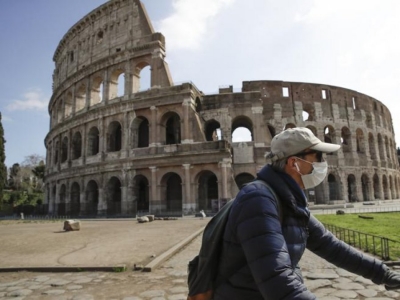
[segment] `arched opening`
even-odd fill
[[[86,188],[85,197],[86,197],[85,201],[86,205],[86,213],[93,216],[97,215],[97,212],[99,200],[99,189],[97,184],[95,180],[90,180],[87,185]]]
[[[63,163],[67,161],[68,157],[68,138],[66,137],[64,137],[62,141],[61,152],[61,163]]]
[[[202,105],[200,100],[199,97],[196,97],[195,103],[196,107],[196,112],[199,113],[202,111]]]
[[[276,134],[276,130],[274,126],[268,124],[267,126],[270,134],[271,136],[271,140]]]
[[[95,155],[99,153],[99,131],[97,127],[92,127],[89,131],[88,136],[87,155],[90,156]]]
[[[182,181],[179,175],[175,173],[167,173],[163,178],[162,182],[166,189],[165,192],[166,208],[169,213],[176,214],[181,214],[182,210]]]
[[[213,141],[220,140],[222,139],[221,132],[220,123],[213,119],[206,122],[205,127],[205,132],[206,140],[209,141]]]
[[[70,206],[70,214],[73,216],[78,216],[80,213],[80,187],[78,183],[76,182],[74,182],[71,186]]]
[[[351,202],[356,202],[358,201],[357,196],[357,190],[356,179],[354,175],[352,174],[351,173],[348,177],[347,184],[348,182],[348,201]]]
[[[254,180],[255,178],[252,174],[246,173],[240,173],[242,174],[238,174],[235,178],[235,182],[238,188],[240,189],[245,185],[250,182]]]
[[[69,91],[66,95],[65,100],[64,110],[64,114],[65,118],[66,118],[72,115],[73,101],[72,93],[70,92]]]
[[[58,100],[57,109],[57,123],[61,123],[63,119],[63,106],[62,99],[60,99]]]
[[[178,114],[174,113],[169,113],[163,118],[166,120],[165,125],[165,135],[166,143],[167,145],[174,144],[180,144],[181,142],[181,129],[180,118]]]
[[[370,201],[369,183],[369,179],[367,175],[365,174],[363,174],[361,178],[362,191],[363,197],[363,201]]]
[[[335,200],[339,200],[339,188],[338,183],[335,176],[333,174],[329,174],[328,176],[329,194],[329,200],[331,201]]]
[[[309,129],[310,129],[315,136],[317,136],[317,129],[313,126],[309,125],[305,127]]]
[[[315,110],[313,105],[312,104],[308,104],[304,103],[303,106],[303,111],[302,113],[303,121],[315,121]]]
[[[231,139],[232,137],[232,142],[244,142],[253,141],[253,125],[251,119],[245,116],[239,116],[233,120],[231,128],[232,130],[232,134]]]
[[[213,172],[209,171],[203,171],[200,175],[198,181],[198,209],[210,212],[212,211],[217,212],[219,207],[218,202],[219,197],[218,192],[218,183],[217,176]]]
[[[145,176],[139,175],[137,176],[136,176],[134,180],[135,182],[134,190],[134,194],[137,200],[137,210],[139,213],[142,212],[148,212],[149,210],[149,184],[148,180]]]
[[[333,127],[329,125],[324,128],[324,142],[329,143],[334,143],[335,139],[336,141],[335,131]]]
[[[365,144],[363,131],[359,128],[357,128],[356,133],[356,149],[358,153],[365,153]]]
[[[90,96],[91,96],[90,101],[90,106],[96,105],[102,101],[103,85],[104,87],[103,80],[101,77],[95,77],[93,80],[92,84],[92,88]]]
[[[137,117],[132,121],[131,128],[132,148],[139,148],[148,147],[149,145],[149,123],[147,119],[143,117]]]
[[[124,74],[124,70],[120,69],[117,69],[111,74],[109,88],[109,98],[112,99],[119,97],[124,95],[124,81],[125,77]]]
[[[72,143],[72,160],[80,158],[82,155],[82,137],[80,132],[75,132],[73,136]]]
[[[380,199],[381,198],[380,183],[379,178],[377,174],[374,174],[373,179],[374,196],[375,201],[376,199]]]
[[[63,183],[63,185],[61,185],[59,193],[59,200],[57,212],[58,215],[62,216],[66,214],[66,187]]]
[[[389,189],[387,177],[386,175],[383,175],[382,182],[383,188],[384,200],[386,200],[390,199],[389,193]]]
[[[75,93],[75,111],[77,111],[77,112],[81,110],[85,107],[86,101],[86,85],[82,84],[81,84]]]
[[[376,160],[377,158],[375,143],[374,141],[374,137],[372,133],[369,133],[368,138],[369,148],[370,156],[372,160]]]
[[[284,127],[283,131],[284,130],[286,130],[290,128],[296,128],[296,125],[292,123],[287,123]]]
[[[351,140],[351,133],[349,129],[350,128],[344,127],[341,130],[341,141],[342,151],[345,152],[351,152],[352,148],[351,145],[352,145]]]
[[[145,91],[150,89],[151,87],[151,69],[149,65],[143,67],[140,72],[140,84],[139,91]]]
[[[109,124],[107,138],[108,136],[107,151],[109,152],[113,152],[120,151],[122,146],[122,128],[119,122],[115,121],[114,121]]]
[[[112,216],[121,214],[121,200],[122,196],[121,189],[121,184],[120,179],[114,176],[112,177],[111,177],[107,184],[106,189],[107,212],[107,216]]]

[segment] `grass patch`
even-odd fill
[[[400,234],[398,226],[400,225],[400,213],[395,212],[393,213],[380,213],[362,214],[363,217],[372,217],[372,219],[364,218],[360,218],[358,214],[332,215],[315,215],[316,218],[325,224],[333,225],[337,227],[348,229],[371,235],[382,237],[389,239],[389,251],[390,259],[400,259]],[[367,239],[363,236],[360,237],[352,233],[347,239],[349,239],[349,244],[354,245],[361,241],[361,246],[370,249],[374,248],[381,252],[381,246],[379,242]],[[347,241],[342,235],[341,239]]]

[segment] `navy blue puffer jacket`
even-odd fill
[[[334,264],[351,272],[372,280],[376,283],[381,284],[385,272],[388,268],[381,262],[354,249],[340,241],[324,228],[322,224],[309,213],[304,193],[293,179],[286,174],[274,171],[268,164],[257,174],[258,178],[268,183],[278,196],[281,203],[279,207],[271,192],[261,183],[252,183],[242,188],[233,204],[224,234],[224,241],[221,255],[214,299],[247,300],[268,299],[272,300],[317,299],[304,285],[298,264],[306,248]],[[283,216],[281,218],[278,209]]]

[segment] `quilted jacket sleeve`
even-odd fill
[[[309,223],[309,236],[307,244],[307,248],[319,256],[333,264],[348,271],[372,280],[375,284],[381,284],[385,273],[388,268],[383,262],[363,253],[363,252],[357,250],[336,238],[331,232],[325,229],[325,228],[315,217],[311,216]]]
[[[276,201],[268,190],[257,185],[252,185],[242,190],[241,195],[237,204],[233,209],[233,214],[235,214],[237,236],[242,248],[254,279],[264,299],[317,299],[312,293],[308,291],[300,279],[293,270],[288,250],[282,233]]]

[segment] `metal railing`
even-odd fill
[[[383,260],[398,259],[400,255],[400,242],[385,237],[377,236],[365,233],[360,232],[355,230],[348,229],[329,224],[324,224],[325,227],[334,234],[337,238],[354,247],[362,250],[365,252],[370,253],[376,256],[380,256]]]

